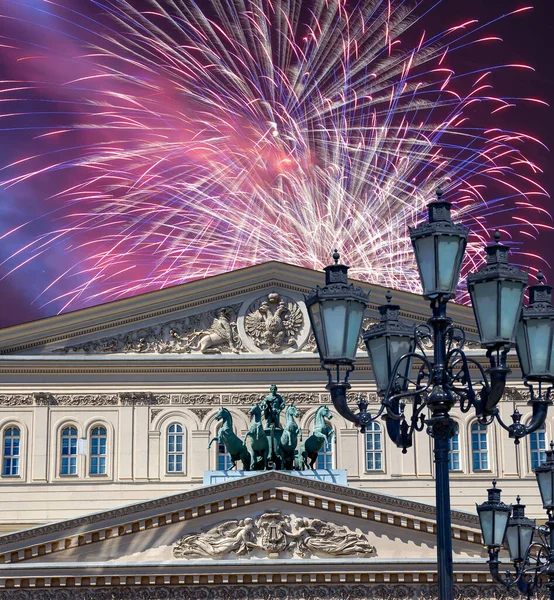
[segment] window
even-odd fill
[[[546,461],[546,430],[544,424],[542,427],[536,430],[529,435],[530,452],[531,460],[531,468],[535,469],[541,464]]]
[[[318,455],[316,469],[333,469],[334,442],[334,435],[332,432],[327,439],[327,441],[320,451]]]
[[[77,443],[78,437],[76,428],[72,426],[68,426],[63,429],[61,433],[61,462],[60,475],[77,475]]]
[[[106,475],[106,451],[107,439],[106,428],[101,426],[96,426],[91,430],[90,449],[90,475]]]
[[[217,466],[217,470],[230,470],[232,463],[230,455],[226,451],[224,443],[218,443]]]
[[[449,449],[448,462],[450,471],[457,471],[461,470],[460,455],[460,448],[459,433],[456,425],[456,432],[449,440]]]
[[[381,426],[376,422],[374,422],[367,426],[366,427],[365,439],[366,445],[366,470],[369,471],[377,470],[379,471],[383,469],[382,462],[382,439]]]
[[[489,469],[488,457],[487,434],[486,426],[475,422],[471,427],[472,449],[472,459],[473,471],[485,470]]]
[[[172,423],[167,430],[167,473],[183,473],[183,426],[177,423]]]
[[[9,427],[4,430],[3,439],[3,457],[2,476],[19,476],[20,436],[20,430],[16,427]]]

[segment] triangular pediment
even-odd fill
[[[262,264],[101,305],[0,330],[0,352],[4,354],[27,355],[46,355],[54,359],[66,357],[96,356],[163,355],[200,355],[226,354],[232,356],[263,354],[284,355],[301,352],[313,353],[314,346],[303,298],[313,287],[323,284],[323,273],[273,261]],[[401,316],[420,322],[428,318],[427,301],[415,294],[397,291],[393,296],[402,308]],[[361,282],[354,282],[370,292],[371,303],[366,314],[366,326],[378,319],[377,306],[383,302],[386,288]],[[450,311],[455,321],[464,326],[471,336],[477,333],[469,307],[453,305]],[[277,329],[269,327],[269,319],[279,321]]]
[[[435,562],[435,507],[361,489],[308,479],[282,472],[270,471],[157,499],[0,536],[0,562],[16,565],[35,563],[159,563],[175,562],[184,565],[196,560],[232,561],[259,558],[318,558],[322,560],[345,559],[354,556],[364,560],[425,559],[430,563]],[[479,559],[482,555],[477,518],[471,514],[452,511],[454,555],[461,560]],[[250,547],[240,541],[245,535]]]

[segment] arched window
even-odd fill
[[[90,449],[90,475],[106,475],[106,457],[107,437],[106,428],[102,426],[96,426],[91,430]]]
[[[226,452],[225,445],[222,443],[218,443],[217,464],[217,470],[230,470],[232,462],[229,453]]]
[[[529,435],[529,439],[531,463],[531,468],[535,469],[541,464],[546,461],[546,430],[543,423],[542,427],[536,430]]]
[[[316,467],[318,469],[333,469],[334,457],[334,435],[332,432],[327,439],[327,441],[320,451],[318,455]]]
[[[183,473],[183,459],[184,455],[183,448],[183,426],[177,423],[171,423],[167,430],[167,473]]]
[[[77,442],[78,438],[77,429],[73,426],[66,426],[61,433],[61,456],[60,475],[77,475]]]
[[[380,423],[374,422],[366,426],[365,440],[366,446],[366,470],[371,471],[375,470],[380,471],[383,467],[382,433]]]
[[[453,471],[457,471],[461,470],[460,451],[460,446],[458,426],[456,426],[456,432],[449,440],[449,453],[448,457],[449,463],[449,470]]]
[[[20,429],[12,426],[5,429],[3,435],[3,459],[2,476],[19,476],[20,437]]]
[[[471,427],[472,451],[472,461],[473,471],[485,470],[489,469],[488,453],[487,430],[486,426],[474,421]]]

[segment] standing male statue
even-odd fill
[[[285,407],[285,402],[280,394],[277,393],[277,385],[273,384],[270,387],[270,393],[262,400],[261,407],[264,412],[264,417],[266,420],[266,428],[271,428],[273,427],[281,429],[280,420],[280,413]]]

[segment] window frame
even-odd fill
[[[383,473],[385,470],[385,446],[384,442],[385,438],[383,429],[380,423],[375,421],[366,426],[366,431],[364,437],[364,469],[366,473]],[[369,468],[368,461],[368,457],[369,453],[374,454],[380,454],[380,468]],[[373,446],[375,446],[375,435],[377,432],[379,436],[380,449],[375,449],[375,447],[371,450],[368,449],[368,436],[371,435],[373,439]]]
[[[61,478],[72,478],[79,477],[79,454],[78,450],[80,437],[79,434],[79,428],[76,423],[66,422],[60,426],[58,435],[59,439],[58,464],[58,476]],[[73,456],[75,463],[75,473],[63,473],[64,458],[67,456],[70,460]],[[75,452],[64,455],[64,437],[66,437],[71,440],[75,438]],[[68,429],[75,429],[75,435],[64,436],[64,432]],[[71,465],[71,461],[69,461],[68,465]]]
[[[109,447],[108,428],[105,423],[96,423],[88,428],[87,444],[88,450],[87,463],[88,467],[87,471],[87,475],[92,478],[103,477],[108,477],[109,473],[109,466],[108,462],[109,458],[109,453],[108,451]],[[104,453],[93,453],[93,440],[104,438]],[[92,469],[93,467],[93,459],[97,458],[101,462],[102,457],[104,460],[104,471],[93,473]],[[96,429],[103,429],[103,435],[97,434],[94,433]]]
[[[460,425],[456,422],[456,432],[448,441],[448,445],[449,449],[448,454],[448,467],[450,473],[463,473],[462,449]],[[451,466],[451,457],[454,452],[457,456],[458,460],[458,466],[455,468]],[[454,438],[457,438],[457,449],[452,449]]]
[[[22,469],[23,465],[22,458],[22,453],[23,437],[22,428],[20,424],[9,422],[1,430],[1,434],[0,438],[2,446],[2,462],[1,466],[0,477],[4,479],[22,479]],[[11,435],[10,438],[12,441],[12,451],[13,449],[13,441],[17,438],[17,454],[10,454],[8,458],[6,455],[6,442],[7,438],[6,433],[10,430],[18,430],[18,436]],[[17,460],[17,473],[5,473],[5,460]],[[13,470],[13,464],[9,470]]]
[[[336,433],[334,429],[329,435],[326,442],[322,448],[319,452],[316,462],[315,468],[319,470],[331,470],[336,469]],[[331,467],[325,466],[327,462],[327,457],[331,457]],[[320,459],[324,456],[324,466],[320,467]],[[328,445],[330,445],[330,449],[328,449]]]
[[[534,470],[537,466],[541,464],[540,457],[538,463],[535,467],[533,464],[533,454],[538,451],[540,454],[544,454],[542,461],[546,460],[546,452],[548,449],[547,436],[548,438],[547,432],[546,421],[542,426],[542,427],[529,434],[527,447],[528,449],[528,460],[529,474],[534,476]],[[533,450],[531,445],[532,441],[532,436],[543,433],[544,448]]]
[[[165,475],[172,477],[173,476],[181,476],[185,475],[185,428],[183,424],[177,421],[171,421],[165,428],[164,458],[165,470]],[[181,470],[169,470],[170,457],[177,457],[181,456]],[[170,441],[173,436],[181,438],[181,450],[170,451]],[[174,432],[170,431],[171,427],[179,428],[179,430]],[[176,445],[176,441],[172,442]]]
[[[470,453],[470,457],[471,471],[476,474],[481,473],[490,473],[492,470],[491,457],[492,459],[491,445],[488,427],[479,423],[478,421],[474,420],[470,425],[469,431],[470,433],[470,443],[468,446]],[[475,468],[475,454],[483,455],[486,454],[486,467]],[[486,445],[485,449],[479,448],[475,451],[474,447],[474,434],[479,435],[479,446],[482,442],[482,436],[484,435]]]

